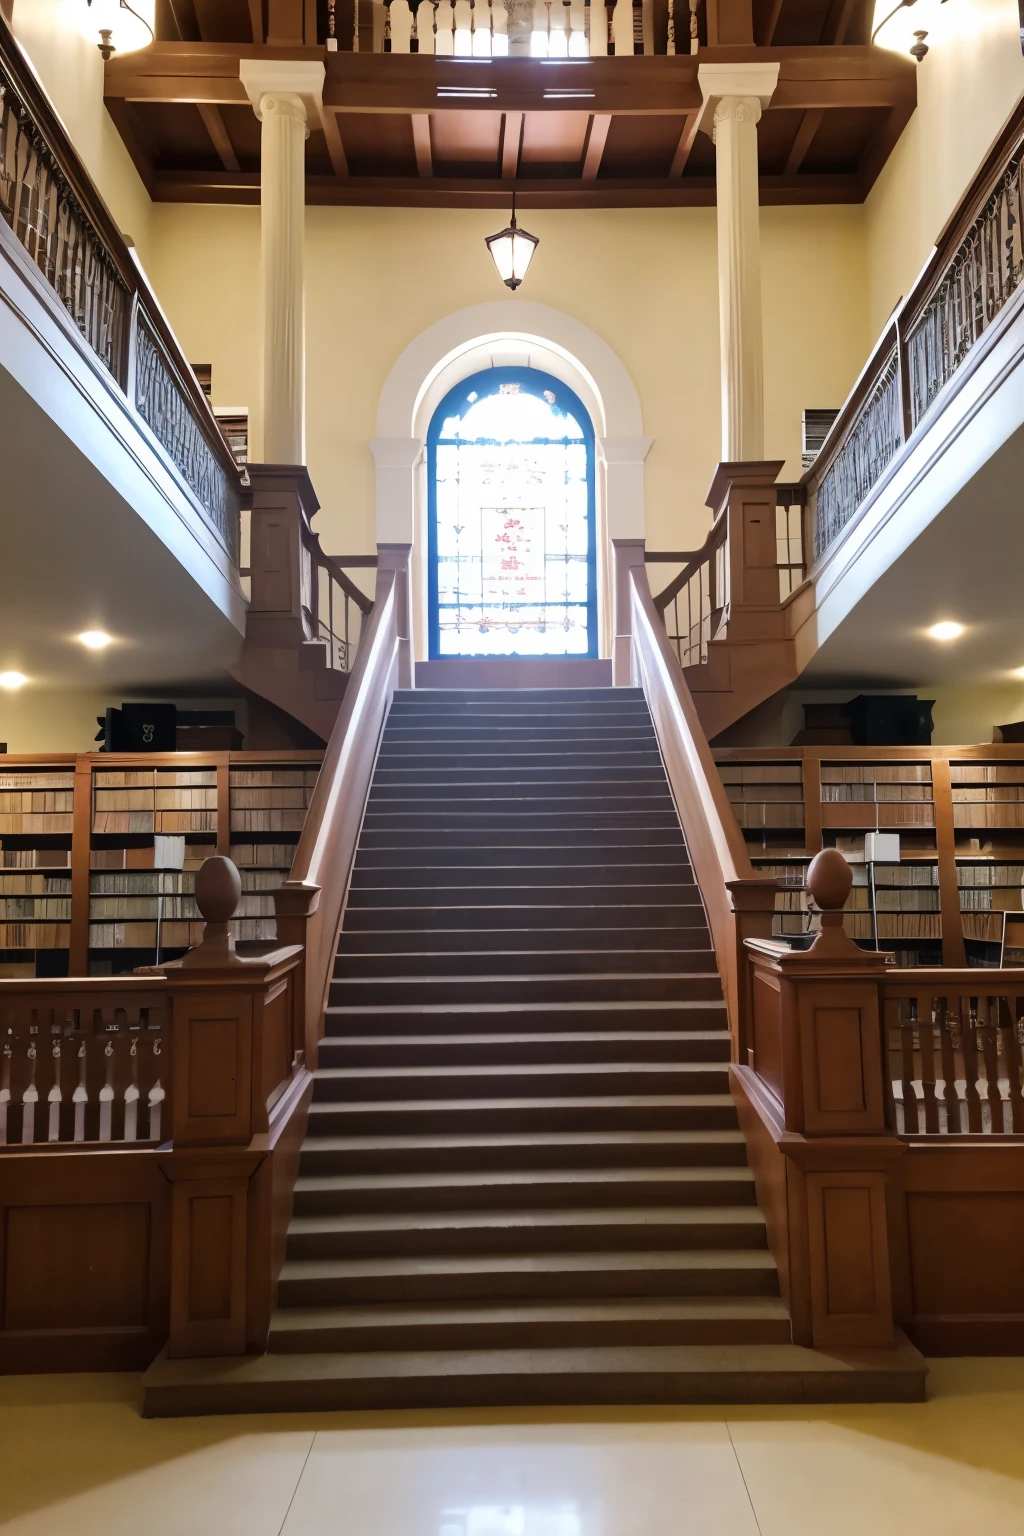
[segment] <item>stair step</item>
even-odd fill
[[[499,751],[493,742],[455,743],[395,742],[384,736],[375,769],[383,781],[406,782],[415,774],[425,775],[421,782],[432,782],[441,774],[455,774],[460,778],[527,774],[543,779],[551,773],[620,778],[620,771],[641,769],[665,777],[654,733],[645,739],[598,744],[591,742],[564,743],[509,741]]]
[[[466,765],[463,759],[431,768],[421,758],[399,768],[379,759],[373,777],[372,798],[432,798],[436,792],[443,798],[454,798],[456,792],[487,799],[502,795],[563,795],[567,789],[579,788],[584,797],[596,794],[639,798],[643,802],[652,795],[665,796],[666,788],[665,774],[658,754],[652,752],[638,762],[614,761],[594,764],[582,756],[571,762],[521,765],[498,761],[488,767],[478,762]]]
[[[632,956],[637,971],[644,959],[652,962],[650,975],[608,974],[605,969],[609,962],[618,967],[623,957],[593,952],[530,954],[528,975],[496,974],[495,958],[486,952],[474,954],[392,955],[383,963],[378,955],[345,955],[337,960],[331,988],[331,1004],[394,1004],[412,1007],[418,1001],[437,1003],[541,1003],[627,1001],[720,1000],[721,980],[713,970],[714,957],[709,951],[646,951]]]
[[[404,954],[484,952],[491,957],[493,971],[508,969],[501,956],[514,954],[523,958],[515,963],[529,973],[535,952],[591,951],[606,958],[612,944],[621,943],[624,924],[615,926],[531,927],[520,919],[518,927],[494,928],[443,927],[370,930],[345,927],[339,937],[338,960],[357,954]],[[666,925],[628,927],[632,950],[707,951],[708,929]]]
[[[778,1295],[778,1275],[767,1249],[701,1249],[683,1250],[558,1252],[353,1258],[288,1259],[281,1270],[278,1293],[279,1307],[344,1305],[354,1302],[486,1300],[505,1299],[519,1302],[537,1298],[596,1299],[603,1297]]]
[[[396,913],[449,907],[475,913],[481,909],[515,914],[525,908],[589,919],[595,915],[593,910],[611,907],[630,914],[669,907],[679,911],[679,920],[688,926],[703,919],[703,908],[695,884],[663,881],[650,884],[623,882],[602,884],[594,879],[574,885],[530,884],[459,884],[441,881],[430,885],[387,886],[353,882],[346,913],[346,925],[350,913],[369,911]]]
[[[639,1207],[676,1204],[745,1206],[754,1203],[754,1176],[746,1166],[641,1168],[551,1168],[444,1171],[350,1175],[336,1173],[300,1176],[294,1187],[294,1216],[334,1213],[474,1209],[596,1205],[609,1207],[626,1202]]]
[[[578,849],[584,859],[588,850],[598,850],[606,858],[610,849],[645,850],[644,857],[686,857],[685,847],[678,821],[661,814],[657,823],[629,826],[618,823],[602,827],[566,825],[564,818],[552,818],[536,828],[515,821],[506,826],[450,824],[442,828],[432,819],[405,828],[386,817],[376,817],[377,826],[363,822],[359,842],[360,854],[380,850],[399,853],[413,863],[419,851],[440,849],[450,855],[462,849],[489,860],[492,850],[507,849],[511,858],[540,859],[552,854],[559,860],[566,849]]]
[[[607,1172],[721,1168],[746,1169],[746,1145],[739,1128],[690,1130],[518,1131],[451,1132],[347,1135],[320,1131],[314,1118],[300,1156],[300,1174],[303,1178],[340,1174],[422,1174],[448,1172],[462,1178],[468,1173],[484,1177],[495,1171],[528,1173],[549,1170],[553,1177],[568,1169]]]
[[[383,867],[358,854],[353,869],[350,900],[364,892],[384,893],[441,890],[486,891],[497,889],[505,892],[534,891],[538,893],[552,889],[559,900],[577,899],[580,889],[598,892],[605,888],[658,890],[658,900],[664,887],[687,900],[699,899],[691,870],[685,862],[598,864],[552,863],[544,866],[504,864],[501,850],[494,850],[488,864],[420,863],[415,867],[401,866]]]
[[[689,1301],[653,1300],[450,1307],[391,1304],[382,1306],[317,1308],[277,1311],[271,1320],[269,1349],[277,1354],[328,1351],[543,1348],[702,1343],[788,1343],[791,1337],[788,1310],[778,1297],[697,1298]]]
[[[590,1130],[733,1129],[737,1123],[735,1106],[729,1093],[675,1095],[577,1095],[539,1099],[518,1097],[324,1102],[314,1099],[309,1111],[309,1134],[335,1134],[376,1133],[411,1134],[457,1130],[463,1133],[493,1130]]]
[[[404,800],[369,803],[364,816],[362,838],[381,831],[391,836],[427,832],[434,838],[448,839],[450,834],[469,835],[473,840],[495,846],[498,832],[515,833],[518,840],[554,835],[561,841],[574,831],[589,840],[611,834],[643,831],[653,833],[673,831],[679,823],[669,797],[652,797],[651,809],[639,809],[631,797],[617,801],[596,799],[592,806],[581,806],[579,797],[570,793],[563,797],[542,800],[531,798],[473,802],[470,809],[462,798],[445,801],[418,801],[418,807]]]
[[[550,1097],[625,1095],[651,1095],[728,1094],[729,1062],[699,1061],[682,1064],[621,1061],[599,1062],[520,1064],[513,1068],[502,1062],[491,1064],[361,1067],[321,1064],[316,1074],[313,1104],[337,1102],[395,1101],[465,1097],[483,1099],[495,1094],[506,1100],[519,1097],[535,1099],[540,1108]]]
[[[605,1064],[608,1068],[628,1054],[634,1062],[667,1065],[696,1062],[729,1063],[731,1040],[726,1030],[667,1032],[622,1032],[605,1034],[581,1031],[566,1033],[501,1034],[497,1033],[413,1034],[379,1034],[327,1036],[319,1043],[320,1068],[350,1069],[495,1066],[499,1064],[514,1071],[517,1066]]]
[[[924,1358],[901,1334],[894,1349],[844,1351],[842,1357],[789,1344],[737,1343],[494,1350],[351,1351],[343,1353],[270,1353],[263,1356],[170,1360],[162,1353],[143,1377],[143,1413],[150,1416],[275,1411],[629,1404],[807,1403],[924,1401],[927,1368]]]
[[[630,1001],[566,1002],[555,1008],[543,1003],[495,1004],[412,1002],[406,1007],[332,1007],[327,1010],[325,1037],[321,1049],[333,1041],[385,1038],[398,1042],[425,1039],[430,1046],[460,1037],[483,1041],[512,1035],[527,1045],[556,1037],[569,1049],[578,1035],[627,1040],[640,1037],[652,1045],[658,1040],[693,1034],[719,1036],[727,1033],[727,1017],[723,1001]]]
[[[345,933],[355,935],[383,930],[411,932],[451,929],[476,932],[480,930],[509,931],[538,928],[577,932],[594,928],[608,929],[613,919],[620,929],[664,928],[684,932],[705,929],[703,908],[697,901],[628,905],[625,892],[621,905],[610,901],[586,905],[576,902],[560,903],[549,900],[527,903],[519,891],[516,900],[490,905],[484,900],[460,904],[436,904],[437,892],[426,893],[429,904],[391,905],[368,905],[363,899],[350,902],[345,915]]]

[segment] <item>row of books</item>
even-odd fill
[[[47,790],[74,789],[74,773],[66,770],[4,769],[0,772],[0,790],[12,789],[21,790],[41,789]]]
[[[230,789],[285,787],[305,786],[311,789],[315,786],[319,775],[319,768],[313,766],[302,768],[231,768],[229,774]]]
[[[754,829],[772,827],[802,827],[804,823],[804,803],[734,803],[733,808],[739,827],[746,829]]]
[[[94,795],[94,810],[98,812],[116,810],[215,809],[217,804],[217,792],[215,788],[192,788],[149,791],[129,789],[109,790],[97,790]]]
[[[41,813],[70,812],[73,808],[73,792],[65,790],[42,790],[24,791],[0,790],[0,813]]]
[[[932,801],[932,787],[930,783],[884,784],[875,785],[854,783],[844,784],[822,784],[821,789],[821,803],[860,803],[917,801],[928,802]]]
[[[0,922],[0,950],[51,949],[68,948],[70,939],[70,924],[66,922]]]
[[[158,924],[154,921],[91,922],[89,926],[89,944],[91,949],[111,949],[122,948],[152,950],[156,949]],[[179,948],[184,949],[201,942],[203,927],[202,920],[192,921],[167,921],[159,924],[161,952]]]
[[[822,763],[820,771],[821,784],[861,784],[874,785],[906,783],[930,784],[932,780],[931,763],[900,762],[887,764],[850,764],[834,765]]]
[[[305,818],[305,808],[290,809],[232,810],[230,817],[230,831],[235,832],[249,833],[268,832],[301,832]]]
[[[94,896],[90,898],[90,920],[123,922],[137,920],[181,920],[203,921],[192,894],[175,895],[129,896]],[[236,913],[236,918],[274,917],[274,898],[270,893],[242,894]],[[70,902],[66,902],[67,912],[50,914],[70,918]],[[7,915],[20,916],[31,914],[13,913]]]
[[[145,769],[137,768],[128,770],[95,769],[93,775],[93,785],[96,790],[145,788],[149,790],[183,788],[206,786],[216,788],[217,776],[215,768],[166,769],[162,768]]]
[[[71,921],[71,900],[69,896],[0,896],[0,922],[9,921],[33,921],[50,920]]]
[[[960,906],[962,911],[1020,911],[1022,907],[1022,889],[1018,887],[960,888]]]
[[[22,812],[12,813],[2,812],[0,816],[0,835],[49,835],[71,833],[73,824],[73,817],[71,813]]]
[[[1024,763],[996,764],[953,764],[949,766],[952,785],[1019,785],[1024,783]]]
[[[243,871],[247,868],[269,868],[289,870],[295,854],[296,842],[276,843],[231,843],[230,856],[238,868]]]
[[[941,939],[941,916],[938,912],[902,913],[876,913],[874,921],[879,940],[925,939]],[[862,940],[874,938],[871,913],[851,913],[846,920],[846,930],[851,937]]]
[[[296,788],[275,788],[262,790],[250,789],[232,789],[230,799],[232,811],[239,810],[266,809],[307,809],[312,792],[312,789]]]
[[[973,864],[957,863],[957,876],[959,887],[1024,886],[1024,864],[993,863]]]
[[[0,868],[5,870],[16,869],[57,869],[70,867],[70,849],[41,849],[4,847],[0,856]]]
[[[1001,913],[988,914],[965,912],[960,915],[964,939],[993,943],[1000,943],[1002,938],[1002,927],[1003,921]]]
[[[822,825],[829,828],[856,826],[870,829],[905,828],[919,827],[928,828],[934,826],[934,805],[930,802],[875,802],[866,804],[822,805]]]
[[[214,809],[187,811],[119,811],[95,812],[93,818],[93,832],[100,834],[182,834],[202,832],[217,832],[217,813]]]
[[[90,894],[96,896],[116,896],[137,897],[190,894],[194,891],[195,871],[150,871],[113,872],[93,872],[90,877]]]
[[[69,873],[34,873],[6,873],[0,870],[0,897],[25,896],[71,896],[71,882]]]
[[[124,846],[92,849],[90,853],[90,869],[95,870],[195,870],[216,851],[215,841],[187,842],[184,835],[155,835],[153,842],[139,847]]]
[[[993,803],[987,802],[955,803],[953,809],[954,827],[977,828],[1009,828],[1024,827],[1024,801],[1014,803]]]

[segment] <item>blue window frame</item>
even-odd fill
[[[428,594],[430,659],[495,656],[597,656],[597,638],[594,428],[581,399],[561,381],[535,368],[501,367],[478,372],[450,391],[433,414],[428,433]]]

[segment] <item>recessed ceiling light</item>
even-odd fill
[[[942,621],[931,626],[927,631],[928,636],[934,640],[946,642],[954,640],[964,633],[965,626],[954,621]]]
[[[105,632],[97,630],[88,630],[76,636],[80,643],[92,650],[102,650],[112,643],[112,637]]]
[[[19,672],[11,670],[0,673],[0,687],[9,690],[15,690],[20,688],[28,681],[27,677]]]

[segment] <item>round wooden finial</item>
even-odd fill
[[[197,873],[195,880],[195,901],[206,923],[226,924],[236,911],[241,896],[241,882],[238,869],[230,858],[218,855],[207,858]]]
[[[817,854],[809,866],[807,877],[807,888],[817,910],[822,913],[832,913],[841,912],[850,893],[853,883],[852,870],[842,853],[837,848],[826,848]]]

